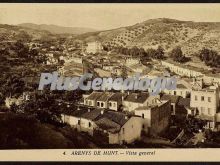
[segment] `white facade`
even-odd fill
[[[201,90],[192,90],[191,94],[190,107],[195,108],[196,108],[197,114],[197,115],[202,116],[207,116],[208,119],[206,119],[211,121],[209,121],[209,125],[208,127],[213,129],[215,127],[214,124],[214,116],[216,115],[218,107],[219,107],[219,93],[218,89],[213,89],[207,90],[203,89]]]
[[[155,96],[150,96],[142,103],[137,102],[129,101],[124,100],[123,102],[123,106],[125,111],[129,111],[129,112],[133,111],[137,108],[142,106],[146,106],[150,105],[155,104],[160,97],[161,96],[157,95]]]
[[[93,53],[94,54],[100,52],[102,50],[102,46],[101,43],[96,41],[97,42],[93,42],[87,43],[88,46],[86,48],[86,52],[89,53]]]

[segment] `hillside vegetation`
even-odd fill
[[[77,36],[78,39],[82,39],[87,41],[91,41],[98,40],[102,42],[106,45],[117,47],[119,46],[128,47],[134,47],[132,46],[142,47],[145,49],[152,48],[156,48],[160,45],[164,48],[166,52],[170,51],[177,46],[181,46],[184,53],[189,55],[199,51],[204,47],[215,50],[220,52],[220,23],[206,22],[200,22],[182,21],[164,18],[150,20],[127,27],[120,28],[112,30],[105,31],[92,33],[88,33],[81,35]]]

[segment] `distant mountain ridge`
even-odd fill
[[[66,27],[55,25],[39,24],[41,25],[30,23],[21,23],[23,24],[18,24],[18,26],[29,28],[37,30],[45,30],[51,32],[49,33],[58,34],[66,34],[64,33],[71,34],[76,34],[76,35],[85,33],[90,32],[94,32],[98,30],[96,30],[91,28],[79,27]]]
[[[181,46],[184,53],[188,54],[192,54],[197,52],[204,47],[212,49],[220,52],[220,22],[204,22],[182,21],[173,19],[165,18],[160,18],[156,19],[150,19],[146,21],[136,24],[132,26],[123,27],[111,30],[102,31],[98,32],[92,32],[76,36],[76,38],[88,41],[92,41],[97,40],[101,41],[103,44],[113,46],[131,47],[135,46],[144,48],[145,49],[152,48],[156,48],[160,45],[168,52],[177,46]]]

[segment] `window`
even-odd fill
[[[86,100],[86,105],[88,105],[88,100]]]
[[[174,95],[176,95],[176,91],[174,91]]]
[[[89,127],[91,127],[91,123],[89,121]]]
[[[116,103],[114,103],[113,106],[116,107]]]
[[[125,132],[125,128],[122,129],[124,135]]]
[[[112,105],[112,103],[110,101],[109,104],[110,108]]]
[[[78,120],[78,125],[80,125],[80,120]]]
[[[211,115],[211,108],[208,108],[208,115]]]
[[[144,118],[144,114],[142,114],[142,118]]]
[[[201,96],[201,101],[204,101],[204,96]]]
[[[196,95],[195,97],[195,101],[199,100],[198,99]]]
[[[100,102],[97,102],[97,106],[100,106]]]
[[[101,103],[101,107],[105,106],[103,105],[105,104]]]
[[[208,102],[211,102],[211,97],[208,97]]]
[[[142,126],[142,129],[146,128],[145,127],[144,123]]]

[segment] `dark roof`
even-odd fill
[[[125,92],[124,94],[122,93],[116,93],[110,97],[109,100],[110,101],[117,101],[122,100],[122,99],[123,94],[125,98],[126,96]]]
[[[123,126],[129,119],[130,118],[126,118],[126,114],[125,114],[121,112],[113,111],[110,110],[106,111],[101,115],[97,118],[97,120],[101,118],[107,118],[112,121],[120,125],[121,126]]]
[[[139,93],[134,93],[127,95],[127,98],[126,96],[125,101],[133,102],[140,103],[144,103],[147,99],[149,97],[149,93],[143,92]]]
[[[164,94],[161,98],[161,100],[170,100],[172,104],[173,103],[177,103],[180,97],[181,96],[172,95]]]
[[[104,117],[102,118],[101,118],[95,122],[99,128],[104,129],[102,130],[107,130],[109,132],[115,133],[120,131],[121,126],[113,121],[105,117]]]
[[[180,97],[178,102],[177,105],[181,106],[185,106],[189,107],[190,105],[190,98],[184,98]]]
[[[187,89],[187,87],[182,84],[177,84],[177,88],[183,89]]]
[[[114,93],[107,92],[103,92],[103,94],[96,100],[99,101],[107,101],[113,94]]]
[[[104,93],[100,92],[93,92],[85,99],[94,100],[96,100]]]
[[[89,111],[86,109],[82,109],[84,110],[74,110],[76,111],[71,110],[67,110],[63,111],[63,114],[69,115],[73,116],[78,117],[87,112]]]
[[[80,117],[92,120],[96,119],[101,113],[102,110],[100,109],[93,109],[95,110],[91,110],[89,113],[88,111],[80,116]]]

